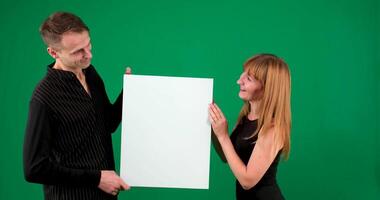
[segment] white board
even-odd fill
[[[211,126],[208,120],[208,107],[212,100],[213,79],[134,75],[124,75],[121,150],[120,177],[130,186],[147,187],[208,189],[209,182]]]

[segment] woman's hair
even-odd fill
[[[290,149],[291,110],[290,105],[291,81],[288,65],[280,58],[271,54],[259,54],[247,60],[243,66],[244,71],[262,83],[261,97],[258,101],[258,108],[257,112],[258,116],[258,125],[256,130],[251,137],[254,137],[260,131],[266,132],[270,128],[274,126],[275,130],[275,145],[279,142],[283,142],[282,155],[286,160],[288,158]],[[242,119],[247,116],[250,111],[250,102],[245,101],[238,118],[237,124],[241,123]]]
[[[55,45],[61,41],[62,37],[63,34],[69,31],[80,33],[83,31],[89,31],[89,29],[85,23],[77,16],[71,13],[65,12],[56,12],[52,14],[43,22],[43,23],[40,27],[40,33],[42,38],[46,45],[50,46],[51,45]]]

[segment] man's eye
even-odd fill
[[[77,50],[79,51],[74,52],[74,54],[78,54],[82,52],[84,50],[80,49],[82,50]]]

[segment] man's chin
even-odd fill
[[[87,62],[89,63],[83,63],[82,65],[82,69],[84,69],[88,68],[91,64],[91,62]]]

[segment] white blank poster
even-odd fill
[[[209,175],[211,128],[208,119],[208,107],[212,100],[213,79],[133,75],[124,75],[123,109],[122,120],[121,157],[120,176],[129,186],[150,187],[181,188],[204,189],[209,189]]]

